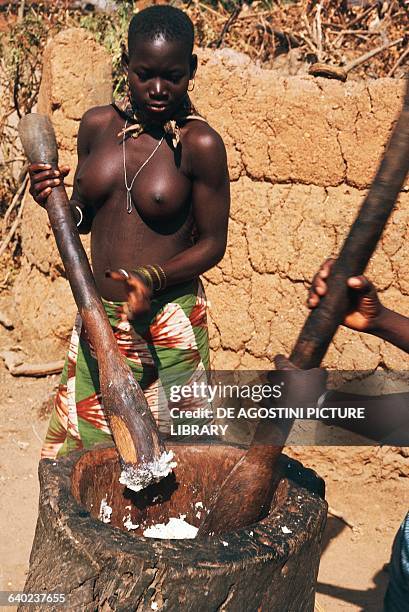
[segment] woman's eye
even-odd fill
[[[169,75],[168,80],[174,83],[178,83],[181,80],[182,76],[177,74],[171,74],[173,75]]]
[[[145,73],[136,73],[138,78],[140,81],[144,81],[148,80],[149,76]]]

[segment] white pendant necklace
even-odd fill
[[[161,145],[164,139],[164,134],[161,138],[156,146],[152,152],[139,168],[132,179],[131,183],[128,185],[127,177],[126,164],[125,141],[125,134],[124,132],[122,141],[123,155],[124,180],[126,191],[126,210],[129,215],[132,211],[132,198],[131,191],[135,181],[139,174],[152,158],[155,154]],[[126,120],[124,130],[126,130],[128,122]]]

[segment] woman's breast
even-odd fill
[[[127,159],[125,177],[122,150],[114,151],[98,151],[90,153],[78,170],[76,179],[78,193],[82,202],[92,205],[97,211],[109,202],[109,206],[127,206],[127,187],[130,188],[132,211],[137,212],[142,219],[149,224],[169,222],[172,227],[174,221],[178,225],[178,217],[184,217],[190,207],[191,193],[191,182],[181,169],[176,166],[173,159],[166,151],[151,160],[142,168],[143,160],[133,158]]]

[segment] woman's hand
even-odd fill
[[[129,273],[125,270],[119,269],[120,270],[113,271],[107,270],[105,275],[113,280],[124,283],[127,293],[127,311],[124,315],[129,321],[140,315],[150,311],[151,303],[152,289],[148,287],[140,277]]]
[[[349,292],[350,299],[349,310],[344,320],[343,324],[351,329],[362,332],[371,332],[377,325],[378,320],[384,312],[385,308],[380,301],[375,286],[364,276],[357,277],[350,277],[347,281],[347,285],[352,291]],[[307,302],[309,308],[314,308],[319,304],[320,298],[326,294],[327,290],[327,279],[335,262],[335,259],[328,259],[322,265],[313,279]]]
[[[53,170],[50,164],[35,163],[29,165],[30,189],[29,191],[33,198],[39,205],[44,207],[45,203],[53,188],[62,185],[65,177],[69,174],[70,168],[67,166],[62,166],[57,170]]]

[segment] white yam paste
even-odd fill
[[[101,500],[99,518],[103,523],[111,523],[112,508],[108,505],[107,500],[106,498],[105,498]]]
[[[123,517],[123,524],[124,526],[128,531],[137,529],[139,526],[139,524],[133,524],[131,519],[131,515],[129,514]]]
[[[190,524],[185,521],[185,515],[180,515],[179,518],[170,517],[167,524],[156,524],[144,530],[143,535],[146,537],[164,539],[192,539],[196,537],[198,530],[198,528]]]
[[[146,463],[138,466],[128,465],[122,471],[119,480],[119,482],[135,492],[137,492],[145,488],[151,484],[159,481],[168,475],[177,464],[173,459],[173,451],[164,451],[159,459],[155,460],[150,463]]]

